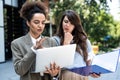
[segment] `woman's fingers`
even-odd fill
[[[73,39],[73,35],[71,33],[67,32],[65,32],[64,35],[64,44],[70,44],[70,43]]]
[[[54,64],[50,63],[50,68],[46,67],[46,72],[44,73],[48,73],[52,76],[55,76],[59,73],[60,69],[60,67],[55,64],[57,63],[52,63]]]
[[[35,49],[39,49],[43,48],[43,44],[42,46],[43,41],[47,38],[43,38],[38,41],[36,41],[36,45],[34,47]]]
[[[42,44],[45,39],[48,39],[46,38],[41,38],[39,41],[40,44]]]
[[[91,75],[91,77],[95,78],[99,78],[100,76],[100,74],[94,73],[89,74]]]

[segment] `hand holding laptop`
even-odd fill
[[[55,61],[52,65],[52,63],[50,63],[50,68],[46,67],[46,71],[43,73],[48,73],[52,76],[56,76],[59,72],[60,71],[60,67],[57,65],[56,65]]]

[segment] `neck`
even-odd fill
[[[29,32],[29,33],[32,37],[36,39],[40,37],[40,35],[36,35]]]

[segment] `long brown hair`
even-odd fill
[[[74,25],[75,27],[73,31],[72,32],[73,37],[74,35],[73,42],[73,43],[77,44],[77,46],[76,51],[80,53],[80,55],[82,55],[85,62],[87,62],[88,53],[87,52],[87,43],[86,45],[87,36],[83,29],[80,18],[78,15],[79,14],[75,14],[77,13],[72,10],[68,10],[64,12],[61,19],[59,28],[57,34],[61,39],[61,43],[60,41],[61,45],[62,45],[64,38],[64,34],[62,26],[62,23],[65,16],[67,16],[68,20],[69,18],[70,23]]]

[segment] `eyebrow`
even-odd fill
[[[35,21],[40,21],[38,20],[32,20]],[[45,21],[47,20],[43,20],[41,21]]]

